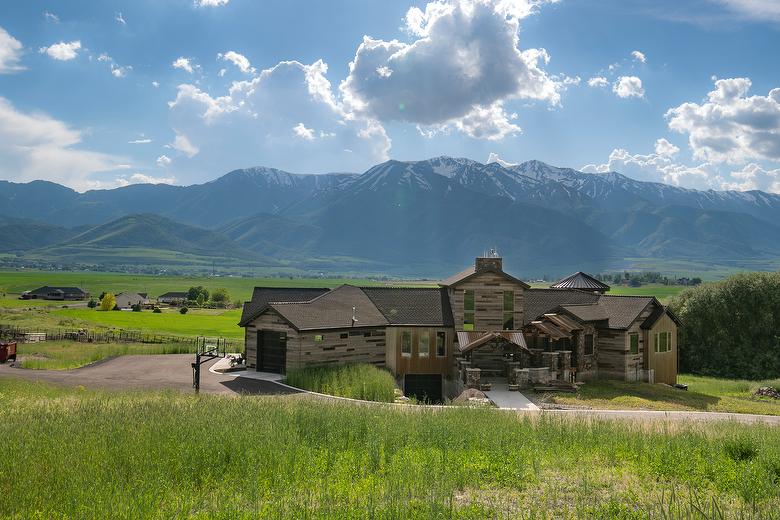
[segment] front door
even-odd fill
[[[257,360],[257,371],[263,372],[280,373],[284,373],[286,365],[286,347],[287,337],[285,332],[269,331],[258,331]]]

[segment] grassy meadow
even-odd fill
[[[754,391],[763,386],[772,386],[780,389],[780,379],[760,381],[735,380],[689,375],[680,375],[677,381],[688,385],[688,390],[684,391],[661,385],[653,385],[645,383],[629,383],[605,380],[588,382],[581,387],[577,394],[559,393],[546,396],[546,401],[555,404],[582,406],[601,409],[629,409],[674,410],[725,412],[780,415],[780,401],[767,398],[753,396]]]
[[[368,364],[352,364],[332,367],[319,367],[307,368],[291,371],[286,376],[286,382],[292,386],[320,393],[356,399],[385,402],[394,402],[396,385],[393,375],[388,371]]]
[[[612,422],[544,416],[523,416],[487,409],[458,408],[435,410],[412,407],[366,407],[302,398],[226,397],[154,392],[110,393],[0,379],[0,436],[4,441],[4,455],[0,460],[0,516],[14,518],[489,518],[727,518],[768,519],[780,517],[780,428],[719,423]]]
[[[28,369],[67,370],[77,368],[109,358],[124,355],[153,354],[174,354],[195,353],[195,347],[190,344],[179,344],[175,343],[157,344],[115,343],[106,344],[73,342],[75,341],[47,341],[37,343],[21,344],[17,345],[17,366]]]

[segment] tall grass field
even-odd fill
[[[291,371],[286,377],[286,383],[295,387],[331,395],[356,399],[385,402],[393,402],[396,385],[393,376],[389,371],[367,364],[353,364],[331,367],[314,367]]]
[[[28,344],[19,344],[17,348],[18,364],[21,368],[32,369],[66,370],[80,367],[106,359],[123,355],[178,354],[195,353],[196,347],[191,344],[163,343],[159,344],[113,343],[105,344],[76,342],[72,341],[48,341]]]
[[[0,380],[0,436],[5,444],[0,462],[0,516],[12,518],[297,518],[623,518],[730,518],[763,519],[778,518],[780,501],[780,428],[719,423],[604,422],[544,416],[528,417],[487,409],[357,406],[306,398],[237,398],[150,392],[109,393]]]

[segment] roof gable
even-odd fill
[[[276,311],[297,330],[313,330],[339,328],[366,327],[379,327],[389,325],[388,321],[371,300],[360,288],[348,285],[342,285],[307,302],[299,303],[270,303],[269,307]]]
[[[261,314],[264,309],[272,302],[302,302],[309,301],[331,290],[327,288],[295,288],[273,287],[255,287],[250,301],[244,303],[241,319],[239,325],[244,326]]]
[[[526,289],[530,288],[530,285],[500,269],[490,268],[483,268],[478,270],[473,266],[465,270],[439,282],[439,285],[443,287],[451,287],[464,282],[484,273],[490,273],[497,274],[511,281],[520,285]]]

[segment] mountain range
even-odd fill
[[[440,157],[421,161],[387,161],[360,174],[338,173],[306,175],[259,167],[233,171],[213,181],[195,186],[139,185],[80,193],[54,183],[39,180],[24,184],[0,180],[0,253],[13,253],[15,258],[54,262],[84,267],[120,264],[260,266],[315,271],[440,276],[469,263],[475,255],[490,247],[498,247],[510,269],[527,276],[564,273],[578,269],[597,271],[647,265],[684,265],[771,268],[780,256],[780,196],[759,191],[702,191],[631,179],[616,172],[592,174],[531,161],[512,166],[485,164],[462,158]]]

